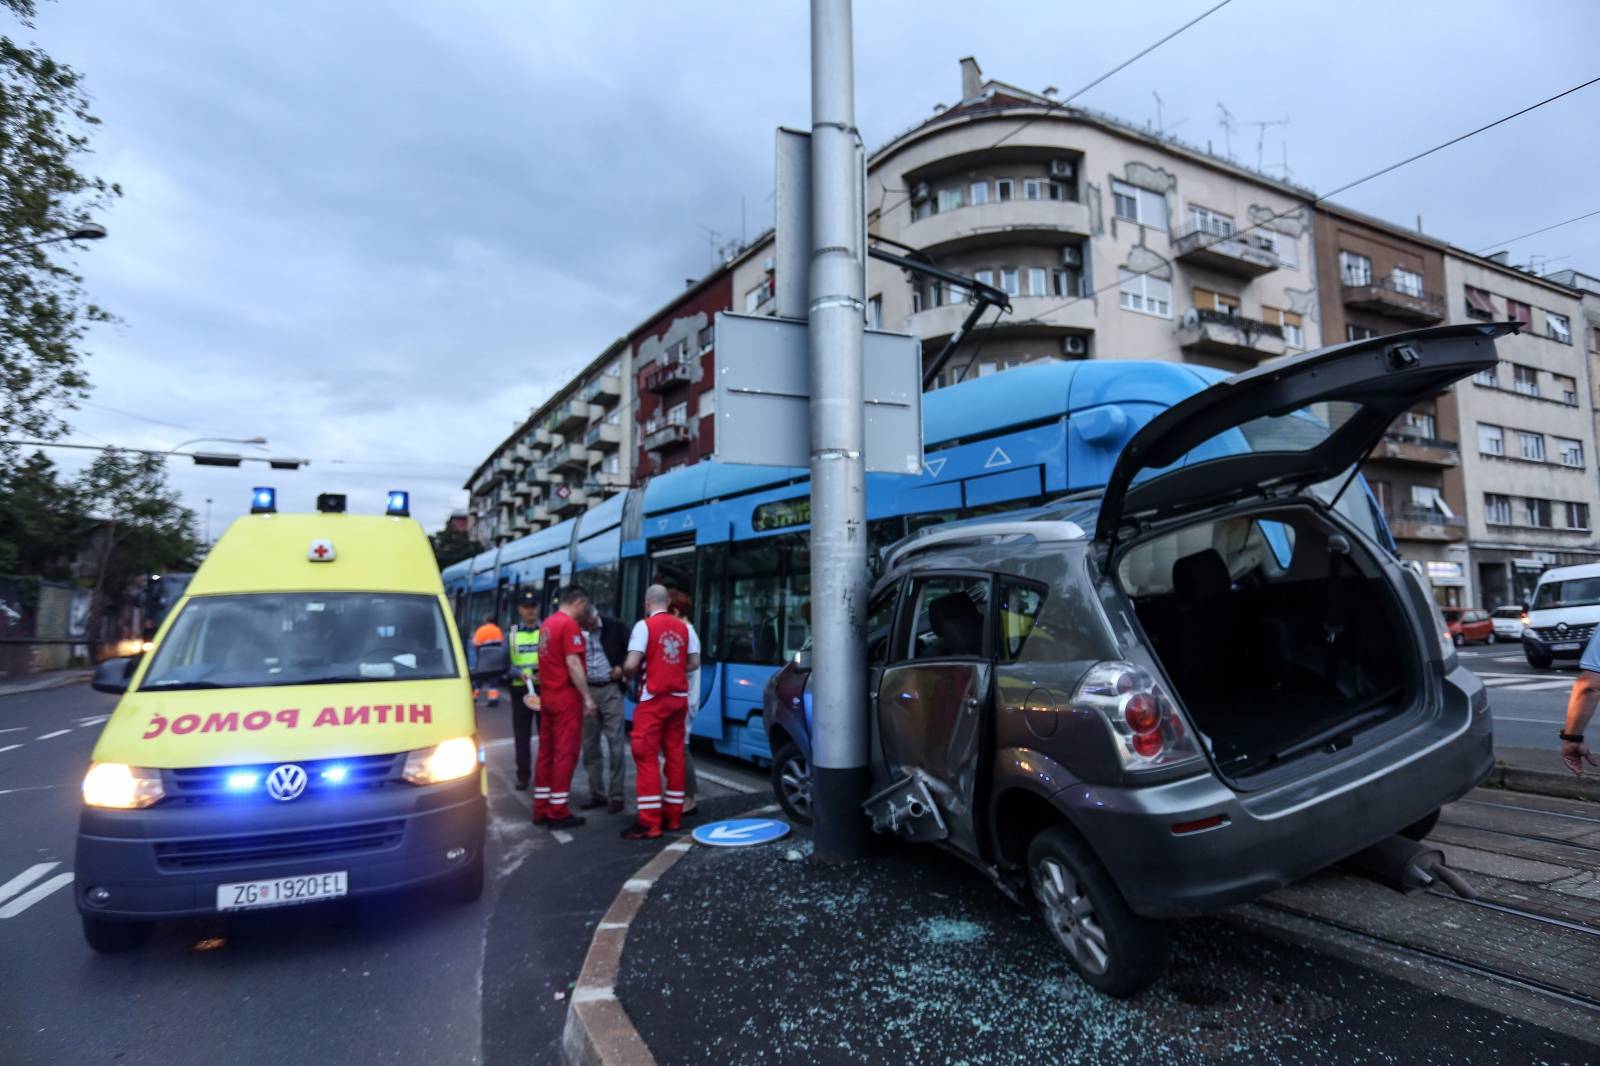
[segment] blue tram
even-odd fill
[[[809,637],[809,471],[804,468],[753,467],[704,462],[664,473],[576,517],[453,565],[442,576],[463,633],[489,615],[508,621],[515,598],[528,585],[540,590],[544,613],[553,608],[555,589],[574,580],[585,585],[602,608],[630,622],[640,615],[644,587],[654,580],[689,593],[703,647],[702,702],[692,730],[722,753],[765,764],[771,756],[760,713],[764,684],[775,669],[805,646]],[[932,392],[924,397],[925,466],[921,475],[869,474],[867,501],[871,555],[921,526],[997,511],[1012,510],[1104,483],[1121,448],[1134,432],[1162,410],[1224,376],[1214,370],[1182,364],[1129,361],[1089,361],[1028,366]],[[1370,492],[1347,493],[1340,507],[1393,550],[1392,539]],[[1217,443],[1229,451],[1249,448],[1242,439]]]

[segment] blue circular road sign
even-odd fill
[[[742,847],[768,843],[783,838],[789,834],[791,827],[785,821],[770,819],[734,819],[707,824],[695,829],[691,835],[696,842],[710,846],[727,847]]]

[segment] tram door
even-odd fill
[[[561,586],[561,573],[559,565],[546,568],[543,583],[541,598],[543,606],[540,617],[548,617],[558,609],[558,598]]]
[[[663,584],[670,590],[680,590],[693,600],[695,594],[696,562],[696,551],[693,543],[669,547],[653,547],[649,557],[651,565],[647,584]]]

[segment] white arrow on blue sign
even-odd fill
[[[735,819],[708,824],[695,829],[692,836],[696,842],[710,846],[729,847],[742,847],[768,843],[782,838],[790,832],[790,825],[784,821],[768,819]]]

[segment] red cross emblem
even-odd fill
[[[330,561],[336,557],[336,551],[331,541],[325,540],[312,541],[308,551],[308,558],[313,561]]]

